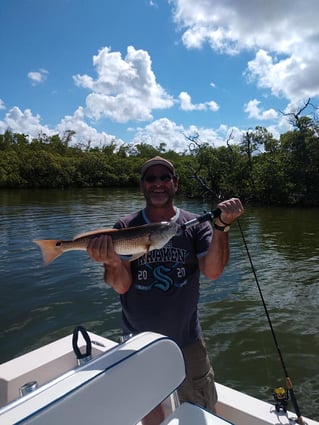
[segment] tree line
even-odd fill
[[[48,136],[43,134],[31,139],[25,135],[7,131],[0,136],[0,188],[34,188],[137,187],[139,180],[139,171],[144,161],[156,155],[160,155],[172,161],[176,167],[180,180],[180,192],[189,197],[201,197],[215,201],[236,195],[246,202],[274,205],[298,205],[319,206],[319,127],[316,119],[295,114],[290,117],[294,126],[292,130],[282,134],[278,140],[263,127],[258,127],[245,133],[240,144],[231,144],[230,137],[225,146],[215,147],[207,143],[202,143],[198,134],[185,138],[185,152],[179,153],[167,149],[166,144],[162,143],[157,147],[144,143],[133,145],[124,145],[119,148],[115,142],[99,147],[91,147],[89,143],[85,147],[71,144],[74,132],[68,130],[63,137],[58,135]]]

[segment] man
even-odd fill
[[[180,346],[184,354],[187,376],[178,391],[180,401],[191,401],[214,412],[217,398],[213,372],[202,336],[198,315],[199,283],[200,273],[213,280],[218,278],[223,271],[229,257],[228,229],[230,224],[244,212],[240,199],[233,198],[216,205],[221,211],[220,217],[215,219],[213,232],[210,223],[202,223],[189,228],[181,235],[173,237],[161,250],[154,250],[132,262],[120,258],[114,251],[111,237],[105,236],[93,239],[89,243],[88,252],[93,260],[104,263],[104,280],[121,296],[123,331],[127,334],[149,331],[159,332],[173,338]],[[178,187],[178,179],[173,164],[162,157],[157,156],[144,163],[141,170],[140,187],[146,201],[145,208],[120,219],[115,225],[116,228],[136,226],[149,223],[174,220],[181,225],[197,216],[193,213],[177,208],[174,204],[174,197]],[[159,407],[143,420],[143,424],[155,424],[163,421],[163,413]]]

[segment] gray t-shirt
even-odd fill
[[[187,229],[182,235],[173,237],[162,249],[152,251],[136,260],[131,262],[133,282],[129,291],[121,296],[123,329],[124,334],[137,333],[145,331],[159,332],[172,338],[182,347],[187,345],[197,340],[201,334],[201,330],[198,316],[199,284],[200,273],[197,258],[206,253],[212,238],[212,229],[209,223],[205,222]],[[113,227],[118,228],[137,226],[149,223],[144,209],[121,218]],[[184,223],[198,216],[197,215],[178,208],[176,215],[173,219],[180,224]]]

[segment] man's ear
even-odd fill
[[[174,185],[174,189],[175,193],[177,192],[178,188],[178,176],[174,176],[173,179]]]

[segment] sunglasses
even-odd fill
[[[166,183],[172,180],[173,176],[172,176],[169,174],[163,174],[159,176],[153,175],[149,175],[145,176],[143,180],[147,182],[148,183],[154,183],[157,179],[161,181]]]

